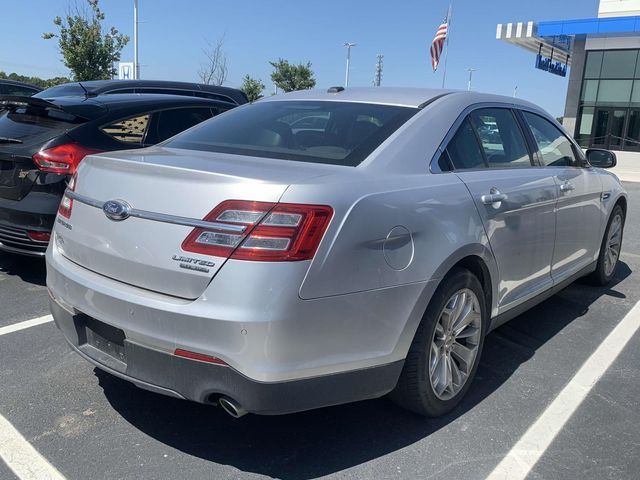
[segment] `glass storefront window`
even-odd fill
[[[620,79],[629,78],[633,78],[635,73],[638,54],[638,50],[612,50],[610,51],[605,51],[604,54],[600,78],[616,78]]]
[[[585,135],[590,135],[592,130],[594,114],[594,107],[586,107],[582,109],[582,113],[580,118],[580,122],[579,131],[580,136]]]
[[[596,101],[599,81],[597,80],[585,80],[583,85],[582,96],[581,101],[587,103],[593,103]]]
[[[599,78],[600,74],[603,56],[603,51],[590,51],[587,55],[586,65],[584,78]]]
[[[600,103],[621,103],[628,104],[630,100],[633,81],[631,80],[602,80],[598,89],[597,102]]]
[[[631,103],[635,106],[640,106],[640,80],[635,80],[634,83],[632,95],[631,99]]]

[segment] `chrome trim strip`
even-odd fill
[[[217,222],[212,222],[184,217],[159,213],[132,208],[129,212],[129,217],[134,217],[147,220],[186,226],[196,228],[211,229],[228,232],[239,233],[244,233],[247,228],[247,226],[226,224]],[[65,195],[71,199],[96,208],[102,209],[105,202],[99,201],[67,189]]]

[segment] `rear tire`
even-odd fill
[[[453,410],[467,392],[475,375],[481,354],[488,321],[483,289],[478,279],[468,269],[456,268],[449,273],[435,292],[418,328],[408,354],[396,388],[391,392],[390,397],[399,406],[424,416],[435,417],[443,415]]]
[[[624,211],[620,205],[616,205],[611,214],[603,237],[597,262],[596,270],[585,278],[589,284],[597,286],[604,286],[608,284],[615,274],[621,250],[624,227],[625,217]]]

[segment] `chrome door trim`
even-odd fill
[[[165,214],[132,208],[129,212],[129,217],[134,217],[147,220],[198,228],[209,229],[237,233],[244,233],[247,227],[242,225],[235,225],[208,221],[179,216]],[[89,197],[70,190],[66,190],[65,195],[73,200],[95,208],[102,209],[105,202],[93,199]]]

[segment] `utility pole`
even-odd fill
[[[134,79],[138,80],[140,76],[139,66],[138,49],[138,23],[139,25],[138,16],[138,0],[134,0]]]
[[[381,82],[383,70],[383,59],[384,55],[378,53],[377,58],[376,67],[374,81],[374,86],[379,87],[381,86]]]
[[[347,49],[346,71],[345,78],[345,88],[347,88],[349,83],[350,61],[350,51],[352,47],[356,46],[356,43],[345,42],[344,45]]]
[[[477,69],[473,68],[468,68],[467,70],[469,73],[468,87],[468,91],[471,91],[472,81],[473,72],[477,71]]]

